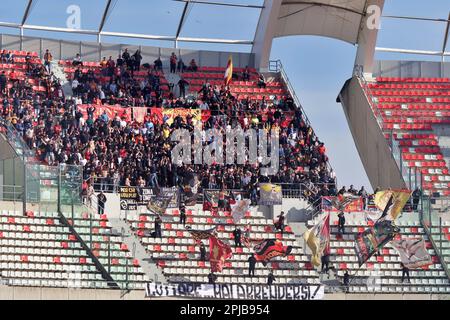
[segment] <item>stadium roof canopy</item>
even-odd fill
[[[353,44],[357,44],[359,29],[365,15],[367,0],[304,0],[300,1],[296,0],[283,0],[281,6],[278,18],[275,35],[277,37],[292,35],[314,35],[325,36],[345,41]]]
[[[197,43],[232,45],[241,46],[261,57],[256,60],[267,61],[273,38],[295,35],[315,35],[337,39],[359,46],[366,46],[365,52],[376,51],[377,32],[367,33],[366,21],[371,14],[369,8],[376,4],[381,10],[389,2],[385,0],[149,0],[3,0],[0,12],[0,28],[6,27],[19,29],[22,36],[26,32],[49,32],[71,34],[75,37],[82,35],[96,37],[97,42],[115,37],[119,39],[130,38],[155,41],[156,46],[177,46],[182,43],[184,47]],[[382,18],[394,19],[403,19],[407,22],[439,22],[439,30],[444,36],[444,41],[439,39],[439,48],[421,50],[403,50],[387,47],[377,49],[384,51],[438,55],[447,55],[449,20],[445,18],[433,19],[383,15]],[[78,14],[80,24],[73,17]]]

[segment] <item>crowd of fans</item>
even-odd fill
[[[308,198],[335,190],[335,175],[329,167],[324,144],[318,139],[310,125],[306,123],[300,109],[296,108],[291,97],[287,96],[281,99],[254,101],[250,99],[240,100],[231,94],[228,86],[213,86],[208,83],[204,84],[196,100],[176,99],[162,99],[158,67],[152,66],[148,67],[148,77],[138,81],[132,74],[141,68],[141,59],[139,51],[131,56],[126,49],[117,61],[103,59],[101,74],[76,72],[72,84],[76,98],[66,101],[58,81],[40,63],[31,64],[28,76],[37,80],[47,88],[47,92],[37,93],[24,82],[15,82],[12,88],[2,93],[3,101],[1,108],[2,116],[11,122],[23,136],[29,147],[34,150],[38,159],[50,165],[64,163],[83,166],[84,181],[95,184],[96,189],[108,191],[119,185],[161,187],[183,186],[195,176],[199,179],[202,188],[217,189],[244,189],[254,193],[259,182],[285,183],[287,189],[296,189],[301,184],[307,185],[304,196]],[[94,119],[95,104],[87,110],[87,120],[77,108],[77,103],[117,103],[118,98],[125,105],[132,99],[140,99],[143,106],[152,106],[194,108],[211,111],[211,116],[203,125],[204,129],[213,129],[221,132],[239,125],[244,129],[252,128],[266,131],[280,129],[280,171],[274,176],[264,176],[260,174],[259,164],[233,165],[182,165],[171,163],[171,150],[174,144],[170,139],[171,131],[180,128],[194,129],[195,122],[192,117],[176,117],[171,125],[148,112],[142,123],[128,122],[118,116],[111,118],[105,113]],[[107,86],[101,85],[99,77],[111,77]],[[73,64],[80,66],[81,60],[78,55]]]

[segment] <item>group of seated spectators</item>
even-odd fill
[[[175,143],[170,140],[171,131],[180,128],[194,129],[195,121],[191,116],[177,118],[169,125],[165,117],[162,121],[148,110],[142,123],[125,121],[118,116],[111,118],[105,113],[98,118],[94,118],[95,105],[88,109],[86,119],[76,106],[78,102],[95,102],[99,90],[104,91],[106,103],[115,102],[113,96],[122,90],[123,96],[133,96],[139,89],[133,78],[123,77],[132,67],[122,55],[123,64],[106,62],[103,69],[106,75],[113,71],[111,83],[105,87],[95,86],[99,76],[93,73],[76,73],[73,81],[79,84],[75,87],[76,99],[66,100],[57,81],[47,81],[48,93],[38,93],[23,87],[11,90],[1,107],[2,116],[13,124],[22,135],[29,147],[36,152],[36,158],[50,165],[61,163],[83,166],[84,180],[89,184],[94,184],[97,190],[112,191],[119,186],[164,187],[183,186],[195,176],[199,181],[202,189],[243,189],[255,196],[259,182],[269,182],[283,184],[283,188],[296,189],[300,184],[309,186],[310,193],[304,197],[312,197],[326,189],[335,189],[335,175],[329,167],[324,145],[317,137],[290,96],[279,99],[256,101],[250,99],[240,100],[230,93],[229,87],[204,84],[197,100],[151,98],[142,106],[161,106],[165,108],[181,107],[195,109],[210,110],[211,116],[203,125],[203,129],[214,129],[223,133],[227,129],[240,125],[244,130],[250,128],[268,131],[278,129],[280,139],[279,172],[272,176],[261,175],[259,163],[240,165],[196,165],[176,164],[171,162],[171,150]],[[155,87],[148,78],[145,87],[152,93]],[[120,76],[115,77],[113,69],[122,68]],[[40,80],[52,78],[44,70]],[[150,69],[149,77],[157,72]],[[12,98],[12,106],[7,98]],[[210,141],[202,141],[205,146]]]

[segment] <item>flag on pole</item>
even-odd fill
[[[224,264],[227,259],[231,258],[232,254],[232,250],[231,247],[215,237],[216,236],[209,236],[210,250],[210,260],[211,272],[221,272]]]
[[[239,222],[245,215],[249,210],[251,202],[248,198],[247,199],[237,201],[233,204],[231,206],[232,215],[234,223],[239,223]]]
[[[310,229],[305,232],[303,236],[306,243],[312,252],[311,263],[316,266],[320,266],[322,255],[330,254],[330,237],[329,214],[326,214],[318,223]]]
[[[426,248],[424,239],[421,237],[417,238],[406,238],[399,240],[392,240],[391,243],[392,247],[399,253],[402,263],[408,268],[417,268],[432,264],[432,259]]]
[[[255,255],[256,260],[262,262],[265,267],[268,261],[275,257],[281,256],[285,256],[289,255],[292,250],[292,246],[284,246],[280,240],[274,239],[265,239],[258,244],[254,247]]]
[[[232,56],[230,55],[228,60],[227,67],[225,72],[224,79],[225,85],[229,85],[229,84],[231,81],[232,80],[233,68]]]
[[[195,230],[191,228],[188,226],[186,226],[186,230],[190,233],[193,239],[197,241],[208,239],[215,233],[216,229],[216,227],[206,230]]]
[[[391,220],[395,220],[399,216],[403,209],[406,203],[409,199],[411,195],[411,190],[383,190],[376,193],[374,202],[378,209],[384,211],[382,217],[386,217],[386,219]]]
[[[384,245],[393,239],[400,231],[400,229],[394,225],[392,221],[384,219],[380,219],[374,226],[367,229],[363,232],[358,234],[355,239],[355,245],[354,249],[360,266],[361,266],[372,256],[379,250],[384,247]]]

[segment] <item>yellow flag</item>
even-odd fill
[[[375,199],[374,201],[379,210],[384,211],[389,200],[392,196],[393,199],[392,204],[387,214],[394,220],[398,217],[401,212],[402,212],[403,208],[411,195],[411,190],[386,190],[378,191],[375,195]]]
[[[321,263],[321,258],[324,253],[329,254],[329,243],[330,239],[329,232],[329,214],[327,214],[319,223],[308,230],[303,234],[303,238],[310,249],[312,253],[311,259],[311,263],[315,266],[319,266]]]

